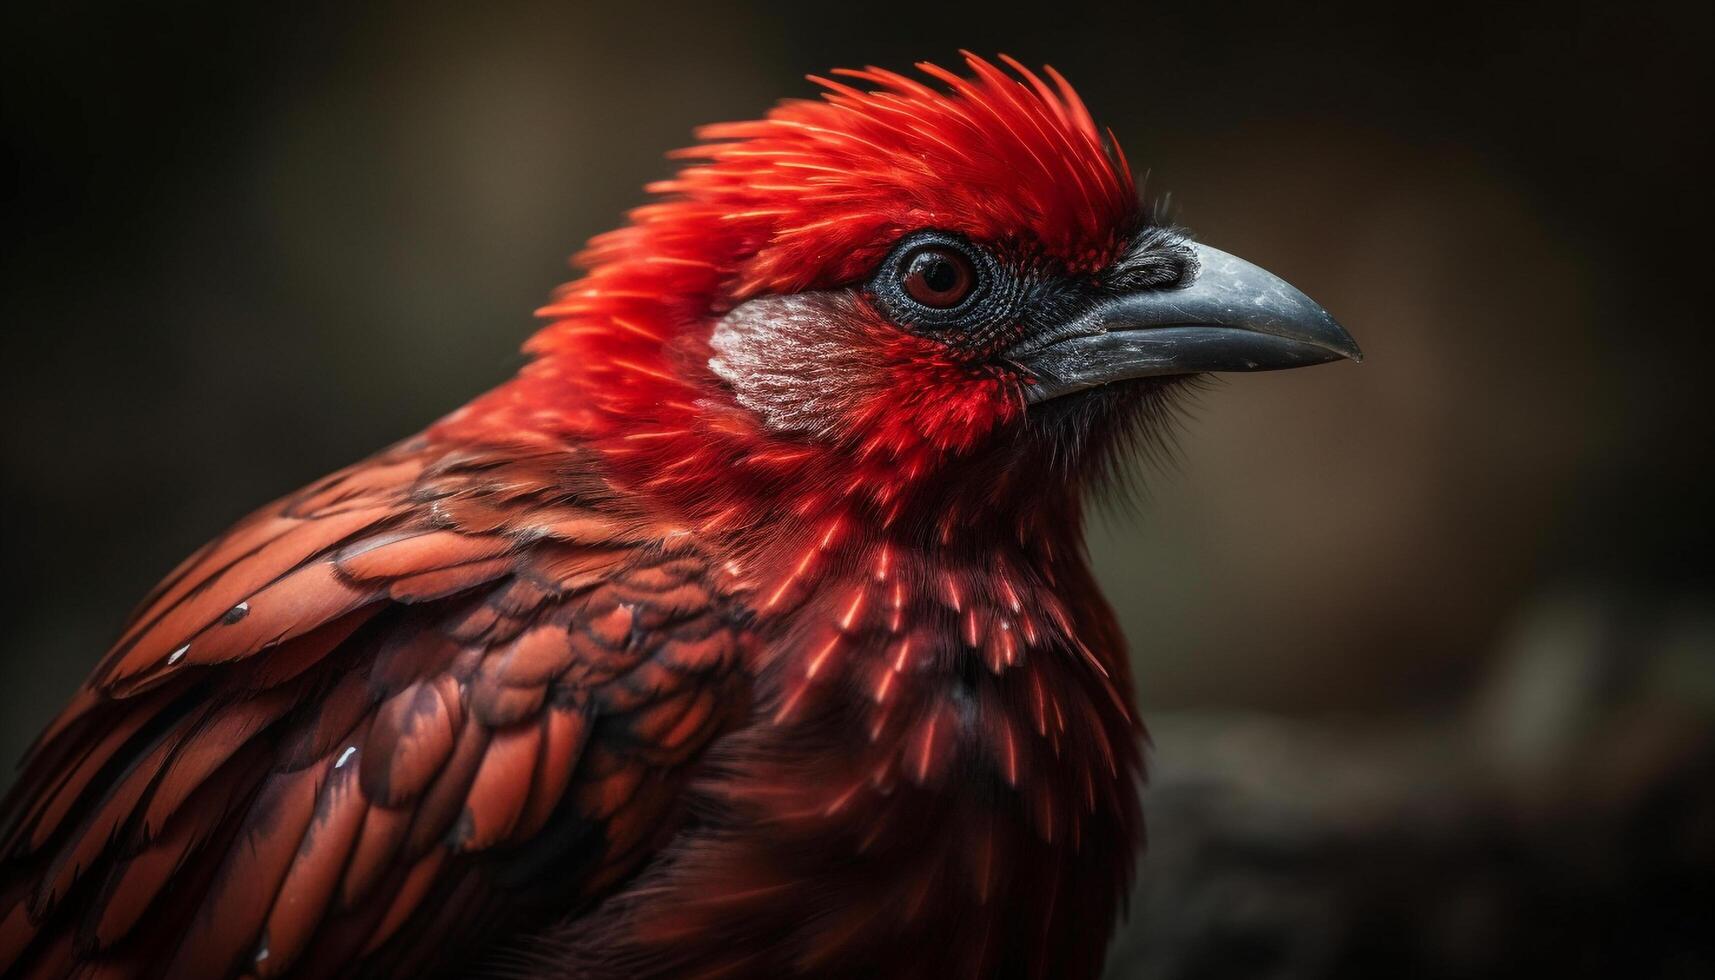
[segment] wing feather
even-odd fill
[[[0,972],[113,971],[121,975],[270,976],[449,968],[476,945],[551,909],[573,908],[633,874],[678,815],[674,799],[703,749],[746,716],[749,684],[737,668],[743,620],[728,612],[694,540],[670,524],[630,510],[573,450],[449,450],[414,441],[324,480],[253,515],[188,559],[152,592],[59,721],[36,743],[5,806],[9,827],[0,838]]]

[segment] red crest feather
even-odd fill
[[[672,199],[634,210],[632,226],[597,238],[579,260],[594,269],[641,256],[673,255],[737,266],[728,299],[829,286],[859,278],[892,240],[905,231],[929,227],[960,232],[978,241],[1026,240],[1072,268],[1095,268],[1111,258],[1117,235],[1129,231],[1138,206],[1130,171],[1067,82],[1049,67],[1053,86],[1014,59],[1002,58],[1020,77],[1011,77],[987,61],[967,53],[969,79],[924,62],[918,69],[947,86],[946,92],[885,69],[837,70],[832,74],[874,86],[867,91],[836,80],[810,76],[825,92],[820,100],[786,100],[761,120],[710,125],[698,131],[704,142],[674,155],[702,162],[648,188]]]

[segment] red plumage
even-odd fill
[[[1026,406],[1031,376],[1010,359],[1023,322],[1005,318],[961,340],[899,324],[861,283],[902,237],[927,229],[963,237],[1039,283],[1108,283],[1148,237],[1127,166],[1062,79],[968,57],[969,78],[924,65],[929,84],[877,69],[841,73],[820,101],[787,101],[761,121],[710,126],[656,199],[582,253],[586,275],[557,294],[521,375],[398,446],[257,512],[190,558],[148,597],[73,702],[35,745],[4,808],[12,821],[0,845],[0,963],[8,976],[411,975],[488,968],[515,975],[583,977],[1096,976],[1123,898],[1139,838],[1140,739],[1122,639],[1082,556],[1080,495],[1101,451],[1160,387],[1067,412],[1056,430]]]

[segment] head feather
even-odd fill
[[[760,120],[709,125],[697,131],[702,142],[673,155],[693,162],[673,178],[649,185],[663,199],[633,211],[631,226],[596,238],[578,260],[596,280],[621,275],[613,266],[652,260],[706,262],[705,272],[719,270],[724,302],[733,303],[763,292],[788,293],[861,279],[894,239],[911,230],[934,228],[962,233],[981,242],[1019,244],[1076,270],[1103,265],[1137,222],[1138,203],[1131,173],[1070,86],[1050,68],[1052,85],[1011,58],[1002,58],[1016,76],[967,52],[968,77],[925,63],[917,68],[943,89],[878,67],[835,70],[835,78],[809,77],[824,90],[820,99],[786,100]]]
[[[688,162],[675,177],[649,185],[655,199],[631,212],[628,226],[596,237],[578,258],[586,276],[562,288],[540,314],[553,320],[526,347],[538,357],[501,399],[517,399],[506,411],[590,438],[616,440],[605,451],[645,473],[684,474],[688,485],[703,486],[700,465],[757,449],[750,421],[720,414],[706,396],[720,381],[709,369],[712,324],[746,300],[845,286],[863,281],[902,235],[924,229],[941,229],[1070,273],[1094,272],[1115,260],[1144,221],[1130,170],[1068,83],[1050,68],[1042,76],[1003,56],[1004,69],[967,52],[963,76],[931,64],[918,64],[921,79],[870,66],[810,79],[823,89],[819,98],[784,101],[760,120],[716,124],[699,129],[700,143],[673,155]],[[903,411],[913,403],[894,397],[871,400],[900,414],[895,425],[875,426],[862,465],[925,473],[924,455],[972,444],[979,430],[1018,409],[991,383],[964,385],[965,399],[939,398],[937,427]],[[919,400],[931,399],[918,378]]]

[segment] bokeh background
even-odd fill
[[[1189,228],[1297,282],[1348,324],[1370,356],[1363,365],[1237,378],[1199,397],[1173,465],[1144,473],[1139,504],[1106,508],[1089,532],[1096,563],[1129,634],[1155,742],[1151,856],[1111,967],[1114,977],[1502,976],[1530,966],[1576,976],[1711,976],[1715,959],[1715,578],[1712,574],[1710,116],[1710,4],[1451,3],[1429,5],[1228,3],[572,5],[567,3],[7,4],[0,26],[6,208],[0,269],[0,522],[5,616],[0,638],[0,757],[13,760],[81,678],[134,600],[185,553],[250,508],[416,429],[514,371],[533,309],[567,273],[563,257],[618,220],[698,122],[753,116],[778,98],[812,93],[802,74],[844,64],[953,61],[960,46],[1054,64],[1071,78]]]

